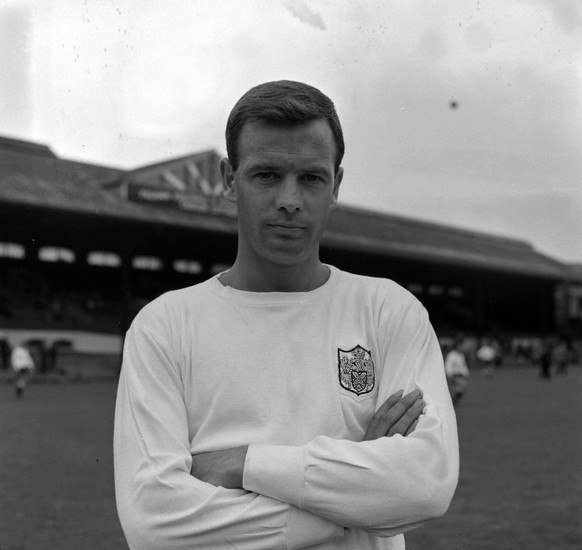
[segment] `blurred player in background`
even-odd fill
[[[486,377],[494,377],[496,365],[498,358],[498,352],[492,340],[488,338],[484,338],[480,346],[476,352],[476,357],[481,366],[481,374]]]
[[[445,370],[453,403],[457,406],[467,389],[468,385],[469,369],[467,364],[466,355],[463,348],[464,339],[458,336],[453,343],[452,347],[446,355],[445,362]]]
[[[15,389],[17,397],[22,397],[25,389],[35,367],[29,348],[24,344],[14,346],[11,353],[11,364],[15,377]]]

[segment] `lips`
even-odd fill
[[[272,222],[267,224],[268,226],[273,227],[278,229],[289,230],[300,230],[305,229],[305,226],[296,223],[282,222]]]
[[[301,239],[305,236],[306,227],[292,222],[277,222],[273,223],[268,223],[267,228],[273,238],[288,241],[295,241]]]

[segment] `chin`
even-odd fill
[[[271,251],[263,256],[267,260],[274,264],[284,266],[290,266],[307,263],[312,255],[303,249],[299,250]]]

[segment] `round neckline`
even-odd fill
[[[270,292],[258,292],[241,290],[225,285],[220,281],[220,277],[226,272],[222,272],[216,275],[209,280],[209,287],[212,292],[226,299],[235,300],[251,303],[287,303],[307,301],[328,293],[336,286],[340,278],[340,271],[335,267],[327,264],[323,264],[329,269],[329,276],[326,282],[311,291],[287,292],[276,291]]]

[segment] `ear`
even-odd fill
[[[337,206],[338,202],[339,188],[341,183],[343,179],[344,171],[340,166],[334,178],[334,186],[332,199],[330,205],[330,210],[334,211]]]
[[[228,158],[224,157],[219,160],[219,165],[222,182],[223,192],[223,196],[228,200],[232,202],[236,202],[236,187],[235,182],[234,171],[230,162]]]

